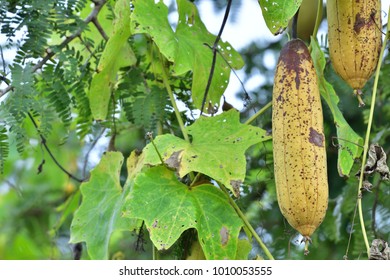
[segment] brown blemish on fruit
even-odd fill
[[[361,29],[365,27],[366,25],[368,29],[372,24],[375,19],[376,11],[375,9],[372,9],[370,16],[367,20],[363,17],[362,17],[360,13],[357,13],[355,17],[354,31],[358,34],[360,33]]]
[[[324,145],[324,138],[323,134],[320,133],[311,127],[310,126],[309,141],[309,142],[319,147],[323,147]]]
[[[365,21],[360,15],[360,13],[357,13],[355,17],[354,30],[356,33],[360,33],[361,28],[365,25]]]
[[[301,80],[300,79],[300,73],[302,70],[301,66],[303,61],[311,60],[310,54],[307,47],[303,41],[299,40],[290,40],[283,48],[280,54],[279,63],[282,62],[286,68],[288,72],[295,72],[295,83],[296,89],[299,89]]]

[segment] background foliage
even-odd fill
[[[346,254],[349,259],[367,258],[358,218],[354,218],[358,180],[354,175],[360,168],[360,146],[339,140],[347,138],[359,144],[365,135],[373,80],[366,85],[364,99],[368,106],[359,108],[350,88],[335,74],[328,60],[326,38],[318,37],[318,45],[312,42],[313,56],[325,89],[322,93],[327,147],[330,198],[328,211],[324,222],[312,237],[311,254],[304,256],[300,238],[284,219],[277,205],[273,174],[271,108],[252,121],[252,117],[271,101],[274,69],[266,63],[271,58],[277,59],[280,49],[288,39],[286,31],[271,41],[246,42],[246,46],[238,50],[227,42],[219,41],[214,74],[206,101],[205,111],[211,118],[199,117],[212,59],[214,42],[220,38],[207,30],[197,9],[202,1],[177,0],[166,6],[163,2],[132,0],[0,1],[1,54],[0,157],[0,259],[69,259],[78,258],[141,259],[226,258],[248,259],[269,257],[254,236],[259,236],[275,259],[343,259]],[[389,183],[376,176],[370,178],[375,188],[363,195],[363,211],[369,239],[380,238],[390,243],[390,208]],[[387,155],[390,150],[390,95],[390,58],[386,54],[380,75],[371,142],[381,144]],[[242,86],[234,101],[223,95],[230,79],[237,79],[230,69],[241,69]],[[264,16],[273,34],[281,28],[271,23],[276,17],[286,23],[297,10],[298,1],[286,13]],[[260,71],[262,80],[257,89],[246,90],[252,77]],[[229,19],[234,22],[243,1],[233,1]],[[211,1],[216,12],[223,13],[226,8],[226,0]],[[229,106],[225,99],[237,107],[237,102],[243,109],[225,111]],[[9,50],[17,51],[15,57],[7,56]],[[177,22],[170,20],[171,15],[179,17]],[[259,1],[264,12],[265,1]],[[335,122],[343,125],[336,130]]]

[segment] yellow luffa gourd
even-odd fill
[[[375,70],[378,60],[382,43],[381,20],[381,0],[327,0],[327,10],[328,30],[329,50],[330,58],[333,66],[338,75],[350,85],[358,96],[360,105],[365,105],[360,97],[362,89]]]
[[[274,79],[273,98],[272,132],[273,142],[274,167],[277,195],[280,210],[291,226],[301,233],[306,243],[306,248],[312,234],[324,219],[328,203],[328,192],[327,169],[325,142],[323,131],[323,117],[319,90],[316,72],[309,52],[305,43],[299,39],[294,39],[286,44],[281,51]]]

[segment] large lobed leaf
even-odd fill
[[[238,235],[243,223],[221,190],[212,185],[206,184],[190,188],[178,181],[173,171],[169,170],[164,166],[156,166],[136,176],[133,188],[126,201],[124,216],[131,218],[143,219],[148,230],[152,241],[158,250],[169,249],[184,231],[190,228],[195,228],[198,233],[198,237],[204,253],[207,259],[235,259],[237,253]]]
[[[212,62],[212,51],[209,46],[213,46],[216,36],[209,33],[199,16],[196,6],[188,0],[177,0],[179,18],[177,26],[174,32],[168,21],[168,8],[164,3],[160,2],[156,3],[152,0],[133,0],[134,10],[132,14],[132,33],[145,33],[149,34],[158,47],[161,53],[170,61],[174,63],[173,70],[176,75],[182,75],[189,71],[193,71],[192,98],[195,106],[200,109],[202,105],[202,102]],[[212,105],[219,104],[220,99],[228,84],[231,70],[221,55],[225,58],[232,68],[237,69],[243,67],[243,61],[240,55],[234,50],[230,44],[220,41],[218,48],[219,52],[216,63],[213,78],[206,103]]]
[[[363,139],[349,126],[342,113],[338,107],[339,99],[332,85],[327,82],[323,74],[326,62],[324,55],[320,48],[317,41],[312,39],[311,42],[313,60],[319,80],[320,90],[322,96],[327,103],[332,113],[337,132],[338,142],[341,143],[341,147],[338,151],[338,170],[340,177],[348,176],[354,163],[355,158],[358,158],[362,152],[362,148],[360,148],[363,143]]]
[[[165,163],[169,166],[176,169],[181,178],[193,171],[202,173],[223,184],[231,190],[237,197],[239,194],[239,187],[245,178],[246,172],[246,163],[245,152],[250,146],[270,139],[271,137],[266,135],[266,131],[257,127],[241,124],[239,121],[239,113],[234,110],[230,110],[214,117],[203,117],[199,119],[192,125],[187,128],[188,133],[193,136],[191,144],[182,139],[169,134],[157,136],[154,142]],[[153,145],[149,144],[144,150],[145,156],[145,163],[153,165],[161,164],[161,161]]]
[[[115,230],[133,230],[138,228],[136,221],[122,217],[122,209],[125,198],[131,189],[132,180],[128,180],[123,188],[120,186],[119,176],[123,160],[122,154],[118,152],[109,152],[104,154],[100,162],[91,172],[91,177],[89,181],[82,184],[80,188],[83,200],[79,208],[75,213],[71,226],[71,243],[86,242],[89,255],[93,259],[108,259],[108,248],[111,235]],[[129,177],[131,179],[138,170],[137,158],[132,153],[127,162]]]
[[[287,26],[290,20],[295,14],[299,8],[303,0],[258,0],[262,10],[263,17],[269,30],[275,35],[282,33]],[[311,0],[316,1],[318,0]]]

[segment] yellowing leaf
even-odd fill
[[[246,163],[245,152],[250,146],[270,139],[265,130],[252,126],[239,123],[239,113],[233,109],[214,117],[203,117],[199,119],[192,125],[187,128],[189,134],[192,135],[192,142],[189,143],[180,138],[168,134],[159,136],[154,141],[165,162],[170,166],[177,169],[179,176],[182,177],[193,171],[199,172],[209,176],[215,180],[221,182],[232,191],[237,197],[239,194],[239,187],[245,178],[246,170]],[[153,145],[149,145],[144,149],[145,157],[145,163],[155,165],[160,164],[161,162]]]
[[[98,66],[98,72],[93,77],[88,95],[90,102],[91,109],[93,117],[97,120],[105,120],[107,116],[110,99],[111,91],[117,80],[117,73],[120,68],[132,65],[136,63],[135,55],[127,41],[130,35],[130,7],[129,0],[121,0],[116,3],[115,9],[116,13],[116,19],[114,25],[114,30],[106,45]]]

